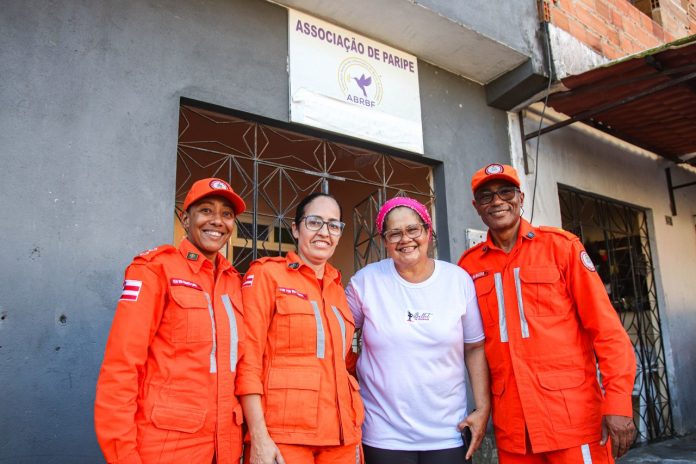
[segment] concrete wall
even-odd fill
[[[696,397],[692,394],[696,387],[696,339],[692,336],[696,329],[696,287],[693,280],[696,270],[696,186],[679,189],[675,193],[678,214],[672,218],[674,225],[667,225],[665,217],[671,215],[664,167],[671,166],[675,185],[696,181],[696,170],[679,168],[652,154],[611,138],[598,131],[577,124],[544,135],[540,140],[539,159],[535,158],[536,138],[527,144],[532,172],[523,179],[523,189],[526,193],[524,209],[528,220],[532,210],[534,171],[538,170],[534,219],[535,224],[562,226],[557,184],[562,184],[647,209],[650,226],[650,237],[670,389],[675,430],[679,435],[696,430]],[[523,172],[520,145],[514,146],[514,163]],[[538,119],[527,120],[526,131],[530,132],[538,127]],[[512,121],[511,127],[516,127],[516,121]]]
[[[76,0],[66,1],[8,0],[0,17],[0,100],[1,212],[7,222],[0,251],[0,395],[4,399],[0,419],[0,463],[92,463],[102,461],[93,433],[92,410],[95,383],[125,266],[138,251],[171,241],[179,100],[186,97],[283,121],[288,119],[287,73],[287,17],[284,8],[256,0],[140,1]],[[463,249],[463,228],[476,220],[470,205],[468,178],[481,164],[507,159],[506,114],[486,107],[483,88],[423,63],[419,64],[426,155],[446,163],[437,170],[440,209],[446,204],[450,215],[439,214],[439,233],[452,238],[445,242],[454,260]]]
[[[543,67],[544,59],[536,37],[539,21],[536,3],[525,0],[510,0],[503,2],[491,2],[487,0],[468,0],[464,2],[445,0],[420,0],[418,3],[456,22],[469,27],[490,38],[520,51],[526,55],[532,56],[536,62],[534,67]]]

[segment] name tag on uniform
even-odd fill
[[[183,286],[201,291],[203,290],[201,286],[194,282],[189,281],[182,279],[174,278],[170,280],[170,285],[173,286]]]

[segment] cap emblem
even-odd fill
[[[217,180],[213,180],[210,182],[210,186],[212,189],[219,190],[231,190],[231,187],[226,183],[220,180],[216,179]]]
[[[499,164],[492,164],[488,166],[487,166],[485,170],[486,175],[491,175],[498,174],[502,173],[504,170],[503,166]]]

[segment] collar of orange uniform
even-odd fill
[[[206,257],[201,253],[202,252],[186,238],[184,238],[179,247],[179,251],[189,265],[193,272],[198,273],[206,261],[208,261]],[[231,264],[229,262],[219,251],[216,256],[216,264],[219,269],[219,272],[231,271],[235,271]]]
[[[300,257],[296,252],[291,251],[286,254],[286,259],[288,262],[288,269],[293,270],[298,270],[304,266],[309,267]],[[328,278],[329,279],[338,282],[342,281],[341,280],[340,272],[337,269],[327,262],[325,265],[324,275],[324,279]]]
[[[524,239],[531,240],[536,237],[536,233],[532,225],[527,221],[523,218],[520,218],[520,226],[518,230],[518,240],[515,245],[520,242],[520,239]],[[499,249],[493,242],[491,236],[490,231],[488,231],[486,240],[481,248],[481,252],[484,253],[488,252],[491,249]]]

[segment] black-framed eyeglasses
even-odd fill
[[[496,195],[503,201],[507,201],[512,200],[515,196],[520,190],[515,187],[504,187],[494,191],[490,191],[486,190],[481,192],[477,192],[474,197],[476,202],[480,205],[485,205],[491,203]]]
[[[394,229],[388,230],[383,232],[383,236],[387,242],[392,243],[397,243],[401,241],[404,235],[411,239],[415,239],[421,236],[426,229],[426,225],[422,223],[414,224],[406,226],[406,228],[402,230],[398,229]]]
[[[330,235],[339,236],[341,235],[345,226],[345,223],[335,220],[324,221],[322,217],[314,215],[309,215],[301,218],[300,221],[304,221],[306,228],[311,231],[319,231],[326,224],[328,231]]]

